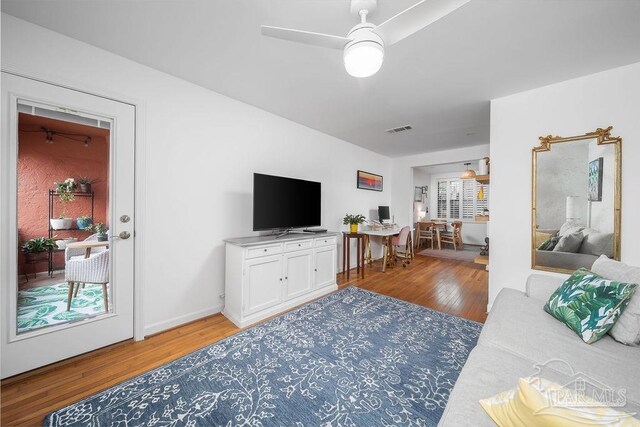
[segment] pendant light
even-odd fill
[[[474,170],[469,169],[470,162],[464,163],[465,167],[466,165],[466,170],[464,171],[460,177],[462,179],[474,179],[476,176],[476,174]]]

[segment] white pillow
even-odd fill
[[[616,340],[624,344],[634,346],[640,345],[640,293],[637,289],[635,293],[631,298],[629,303],[614,325],[608,332]],[[606,255],[601,255],[593,264],[591,271],[607,279],[625,283],[631,283],[640,284],[640,268],[631,266],[621,262],[609,259]]]

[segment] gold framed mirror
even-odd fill
[[[533,269],[566,273],[571,273],[581,267],[590,269],[594,261],[602,254],[620,261],[621,230],[621,137],[611,136],[612,126],[581,135],[566,137],[548,135],[539,137],[540,145],[532,149],[532,221],[531,256]]]

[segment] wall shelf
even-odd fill
[[[482,184],[489,184],[490,182],[490,175],[486,174],[488,175],[476,175],[476,178],[475,176],[476,181]]]

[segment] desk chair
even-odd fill
[[[398,258],[402,259],[402,266],[404,267],[412,261],[413,257],[413,247],[411,239],[411,230],[409,226],[406,226],[401,229],[399,234],[397,236],[393,236],[391,240],[392,245],[394,254],[393,253],[393,257],[394,263]]]

